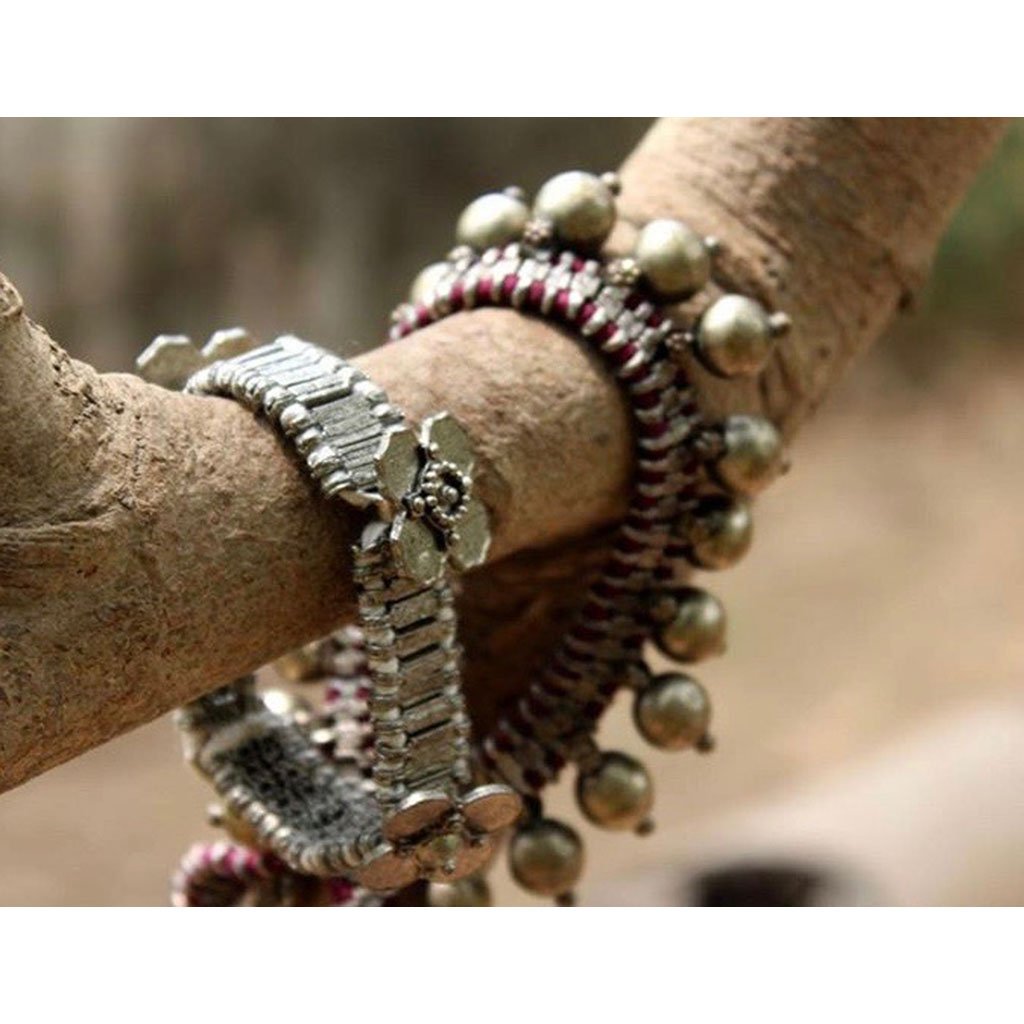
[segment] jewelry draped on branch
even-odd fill
[[[723,652],[726,620],[718,599],[687,582],[690,571],[727,569],[745,554],[753,538],[749,501],[783,470],[782,440],[771,422],[748,414],[707,423],[690,378],[694,358],[722,378],[759,374],[789,320],[745,296],[725,293],[688,320],[674,305],[693,298],[712,281],[716,243],[675,220],[654,220],[640,229],[632,254],[611,259],[600,252],[615,223],[618,178],[571,171],[548,180],[530,205],[519,188],[488,194],[470,203],[457,222],[457,248],[416,277],[410,301],[394,311],[390,340],[395,342],[440,319],[481,306],[503,306],[558,323],[599,354],[630,404],[635,440],[635,473],[630,507],[565,636],[528,691],[504,710],[495,726],[469,748],[446,567],[466,568],[486,554],[486,512],[472,494],[472,451],[447,413],[433,418],[418,442],[377,388],[358,422],[317,413],[316,403],[342,401],[364,377],[338,359],[290,338],[242,356],[249,343],[242,332],[219,332],[200,353],[184,338],[159,338],[139,359],[139,371],[160,383],[203,391],[234,396],[274,421],[289,438],[323,495],[378,509],[355,553],[362,629],[350,627],[277,663],[288,680],[326,691],[320,706],[276,692],[257,697],[249,680],[200,700],[182,714],[196,760],[228,804],[220,820],[240,846],[189,852],[174,882],[175,903],[264,902],[372,903],[417,880],[428,880],[427,900],[434,905],[484,905],[489,899],[482,875],[493,856],[495,835],[513,825],[508,851],[512,876],[529,891],[570,904],[584,863],[582,840],[571,826],[544,816],[541,793],[569,765],[576,767],[576,799],[585,818],[602,828],[648,833],[654,789],[644,765],[626,753],[598,749],[593,734],[617,691],[631,689],[635,725],[645,741],[663,750],[711,750],[710,701],[699,681],[680,669],[653,675],[643,659],[647,641],[684,667]],[[437,680],[394,686],[437,641],[443,620],[444,670]],[[428,634],[407,641],[395,610],[415,598],[427,612]],[[346,834],[336,802],[357,807],[355,832]],[[439,722],[449,745],[432,743]]]

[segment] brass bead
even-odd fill
[[[783,446],[780,434],[771,422],[760,417],[736,414],[727,418],[723,427],[724,452],[715,463],[715,474],[722,483],[737,493],[750,496],[762,490],[776,478],[783,469]]]
[[[620,752],[606,752],[600,755],[599,763],[594,768],[581,772],[577,780],[576,794],[581,810],[592,823],[611,830],[634,830],[647,819],[653,803],[653,786],[647,771],[639,761]]]
[[[447,262],[436,262],[422,269],[414,280],[410,290],[409,300],[413,303],[426,303],[430,301],[439,282],[451,268]]]
[[[433,907],[487,907],[492,905],[491,891],[486,879],[479,875],[471,875],[453,882],[433,882],[429,884],[427,892],[427,904]]]
[[[511,873],[520,886],[532,892],[547,896],[557,896],[571,891],[582,871],[584,858],[582,842],[575,831],[563,823],[550,819],[539,819],[525,824],[516,831],[509,845],[509,860]]]
[[[650,222],[640,231],[634,252],[637,263],[648,285],[659,297],[669,300],[682,300],[699,291],[708,281],[710,274],[710,260],[703,238],[682,222],[669,219],[659,219]]]
[[[688,555],[694,565],[702,569],[715,570],[728,568],[740,560],[750,548],[753,534],[753,522],[749,506],[744,500],[715,495],[701,500],[687,528]]]
[[[711,715],[710,701],[705,690],[696,680],[682,673],[665,673],[654,678],[649,686],[636,695],[633,710],[634,721],[643,738],[657,748],[668,750],[681,750],[698,744],[707,733]]]
[[[529,216],[528,207],[522,200],[504,193],[490,193],[479,197],[467,206],[457,222],[456,235],[458,242],[479,251],[493,247],[505,245],[521,237]]]
[[[559,238],[568,245],[591,249],[599,247],[613,229],[616,214],[614,197],[610,189],[598,176],[580,171],[569,171],[555,176],[542,186],[535,199],[534,215],[551,221]]]
[[[725,645],[726,617],[724,608],[716,597],[699,588],[686,587],[659,597],[659,607],[655,609],[655,619],[662,618],[662,623],[655,635],[655,643],[663,653],[674,660],[688,663],[697,662],[722,653]],[[663,611],[658,614],[662,606],[671,606],[671,614],[665,619]]]
[[[773,330],[769,316],[759,303],[742,295],[726,295],[716,301],[702,316],[697,333],[698,351],[705,364],[714,372],[725,377],[754,376],[762,370],[772,350]]]

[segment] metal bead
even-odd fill
[[[710,701],[704,688],[692,677],[679,673],[667,673],[655,677],[647,688],[639,692],[634,700],[633,715],[635,724],[646,741],[658,748],[668,750],[682,750],[697,744],[706,736],[711,716]]]
[[[493,905],[490,888],[486,880],[481,875],[471,875],[453,882],[433,882],[428,885],[427,902],[430,907],[487,907]]]
[[[754,495],[771,483],[783,469],[783,444],[780,434],[771,422],[760,417],[743,415],[727,417],[723,427],[724,452],[715,463],[715,474],[721,482],[735,492],[745,495]]]
[[[692,332],[676,330],[669,333],[665,339],[664,344],[669,356],[676,364],[685,368],[688,364],[693,348],[694,338]]]
[[[669,219],[658,219],[648,223],[640,232],[634,252],[637,263],[649,286],[659,297],[669,300],[685,299],[700,290],[708,281],[710,274],[710,259],[702,237],[682,222]]]
[[[601,827],[614,830],[634,830],[647,819],[653,803],[653,784],[644,766],[632,757],[619,752],[604,752],[595,768],[580,773],[577,780],[576,791],[577,800],[585,816],[593,823]]]
[[[611,285],[628,288],[633,288],[639,281],[641,274],[637,261],[631,257],[624,257],[609,261],[605,268],[605,278]]]
[[[527,223],[524,229],[523,236],[524,244],[535,249],[546,249],[550,247],[554,239],[554,227],[551,221],[545,218],[532,217]]]
[[[476,199],[465,208],[457,223],[456,233],[457,241],[480,251],[496,246],[503,246],[521,237],[529,216],[528,206],[522,200],[503,193],[489,193]]]
[[[726,613],[718,599],[704,590],[691,587],[660,595],[651,616],[661,623],[654,640],[661,652],[676,661],[688,663],[697,662],[722,653],[725,647]]]
[[[539,819],[528,823],[516,831],[509,845],[509,862],[513,878],[524,888],[539,895],[555,896],[572,891],[582,872],[584,858],[582,842],[575,831],[563,823],[550,819]]]
[[[762,370],[772,350],[773,332],[769,316],[759,303],[742,295],[726,295],[715,302],[702,316],[697,333],[698,351],[702,359],[713,372],[725,377],[754,376]]]
[[[447,262],[438,262],[429,265],[419,272],[414,280],[410,290],[409,300],[413,303],[428,303],[433,297],[436,287],[445,275],[451,268]]]
[[[555,176],[542,186],[535,199],[534,215],[551,220],[560,239],[569,245],[584,248],[597,248],[606,239],[614,225],[616,212],[614,197],[610,189],[598,176],[580,171],[569,171]]]
[[[686,539],[688,543],[690,560],[699,568],[714,570],[728,568],[740,560],[749,549],[752,541],[753,523],[749,507],[744,501],[723,496],[712,496],[702,500],[686,525]]]

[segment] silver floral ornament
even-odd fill
[[[384,823],[384,842],[360,873],[360,882],[375,891],[397,888],[423,877],[435,882],[455,881],[477,872],[489,862],[495,853],[498,836],[516,822],[523,808],[519,796],[507,786],[489,782],[457,797],[443,792],[420,791],[403,801]]]
[[[396,569],[405,576],[426,582],[436,578],[442,571],[446,556],[460,572],[483,563],[491,540],[486,508],[473,491],[474,452],[466,432],[450,414],[442,412],[425,420],[418,437],[411,429],[395,429],[384,438],[376,458],[379,491],[385,513],[390,515],[389,539]]]
[[[146,381],[171,390],[181,390],[192,375],[212,363],[242,354],[257,346],[255,340],[244,328],[236,327],[216,331],[200,350],[187,335],[158,335],[136,359],[136,372]]]

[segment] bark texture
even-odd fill
[[[321,504],[270,431],[232,402],[170,394],[125,375],[101,375],[70,358],[25,315],[18,293],[4,280],[0,316],[0,649],[0,790],[12,786],[342,623],[352,612],[347,549],[354,522],[348,510]],[[718,280],[790,313],[796,326],[756,384],[724,384],[696,371],[708,413],[760,408],[792,435],[855,355],[874,340],[895,311],[910,304],[952,211],[1001,133],[1003,123],[989,120],[661,120],[625,164],[620,209],[631,223],[674,214],[724,242]],[[593,358],[562,332],[510,312],[481,310],[457,316],[358,360],[413,420],[446,407],[470,429],[482,458],[478,484],[494,521],[493,563],[466,579],[461,622],[468,655],[467,687],[476,718],[484,726],[504,696],[535,672],[601,549],[601,536],[626,506],[631,464],[627,415],[614,385]],[[614,238],[620,248],[630,240],[628,222]]]

